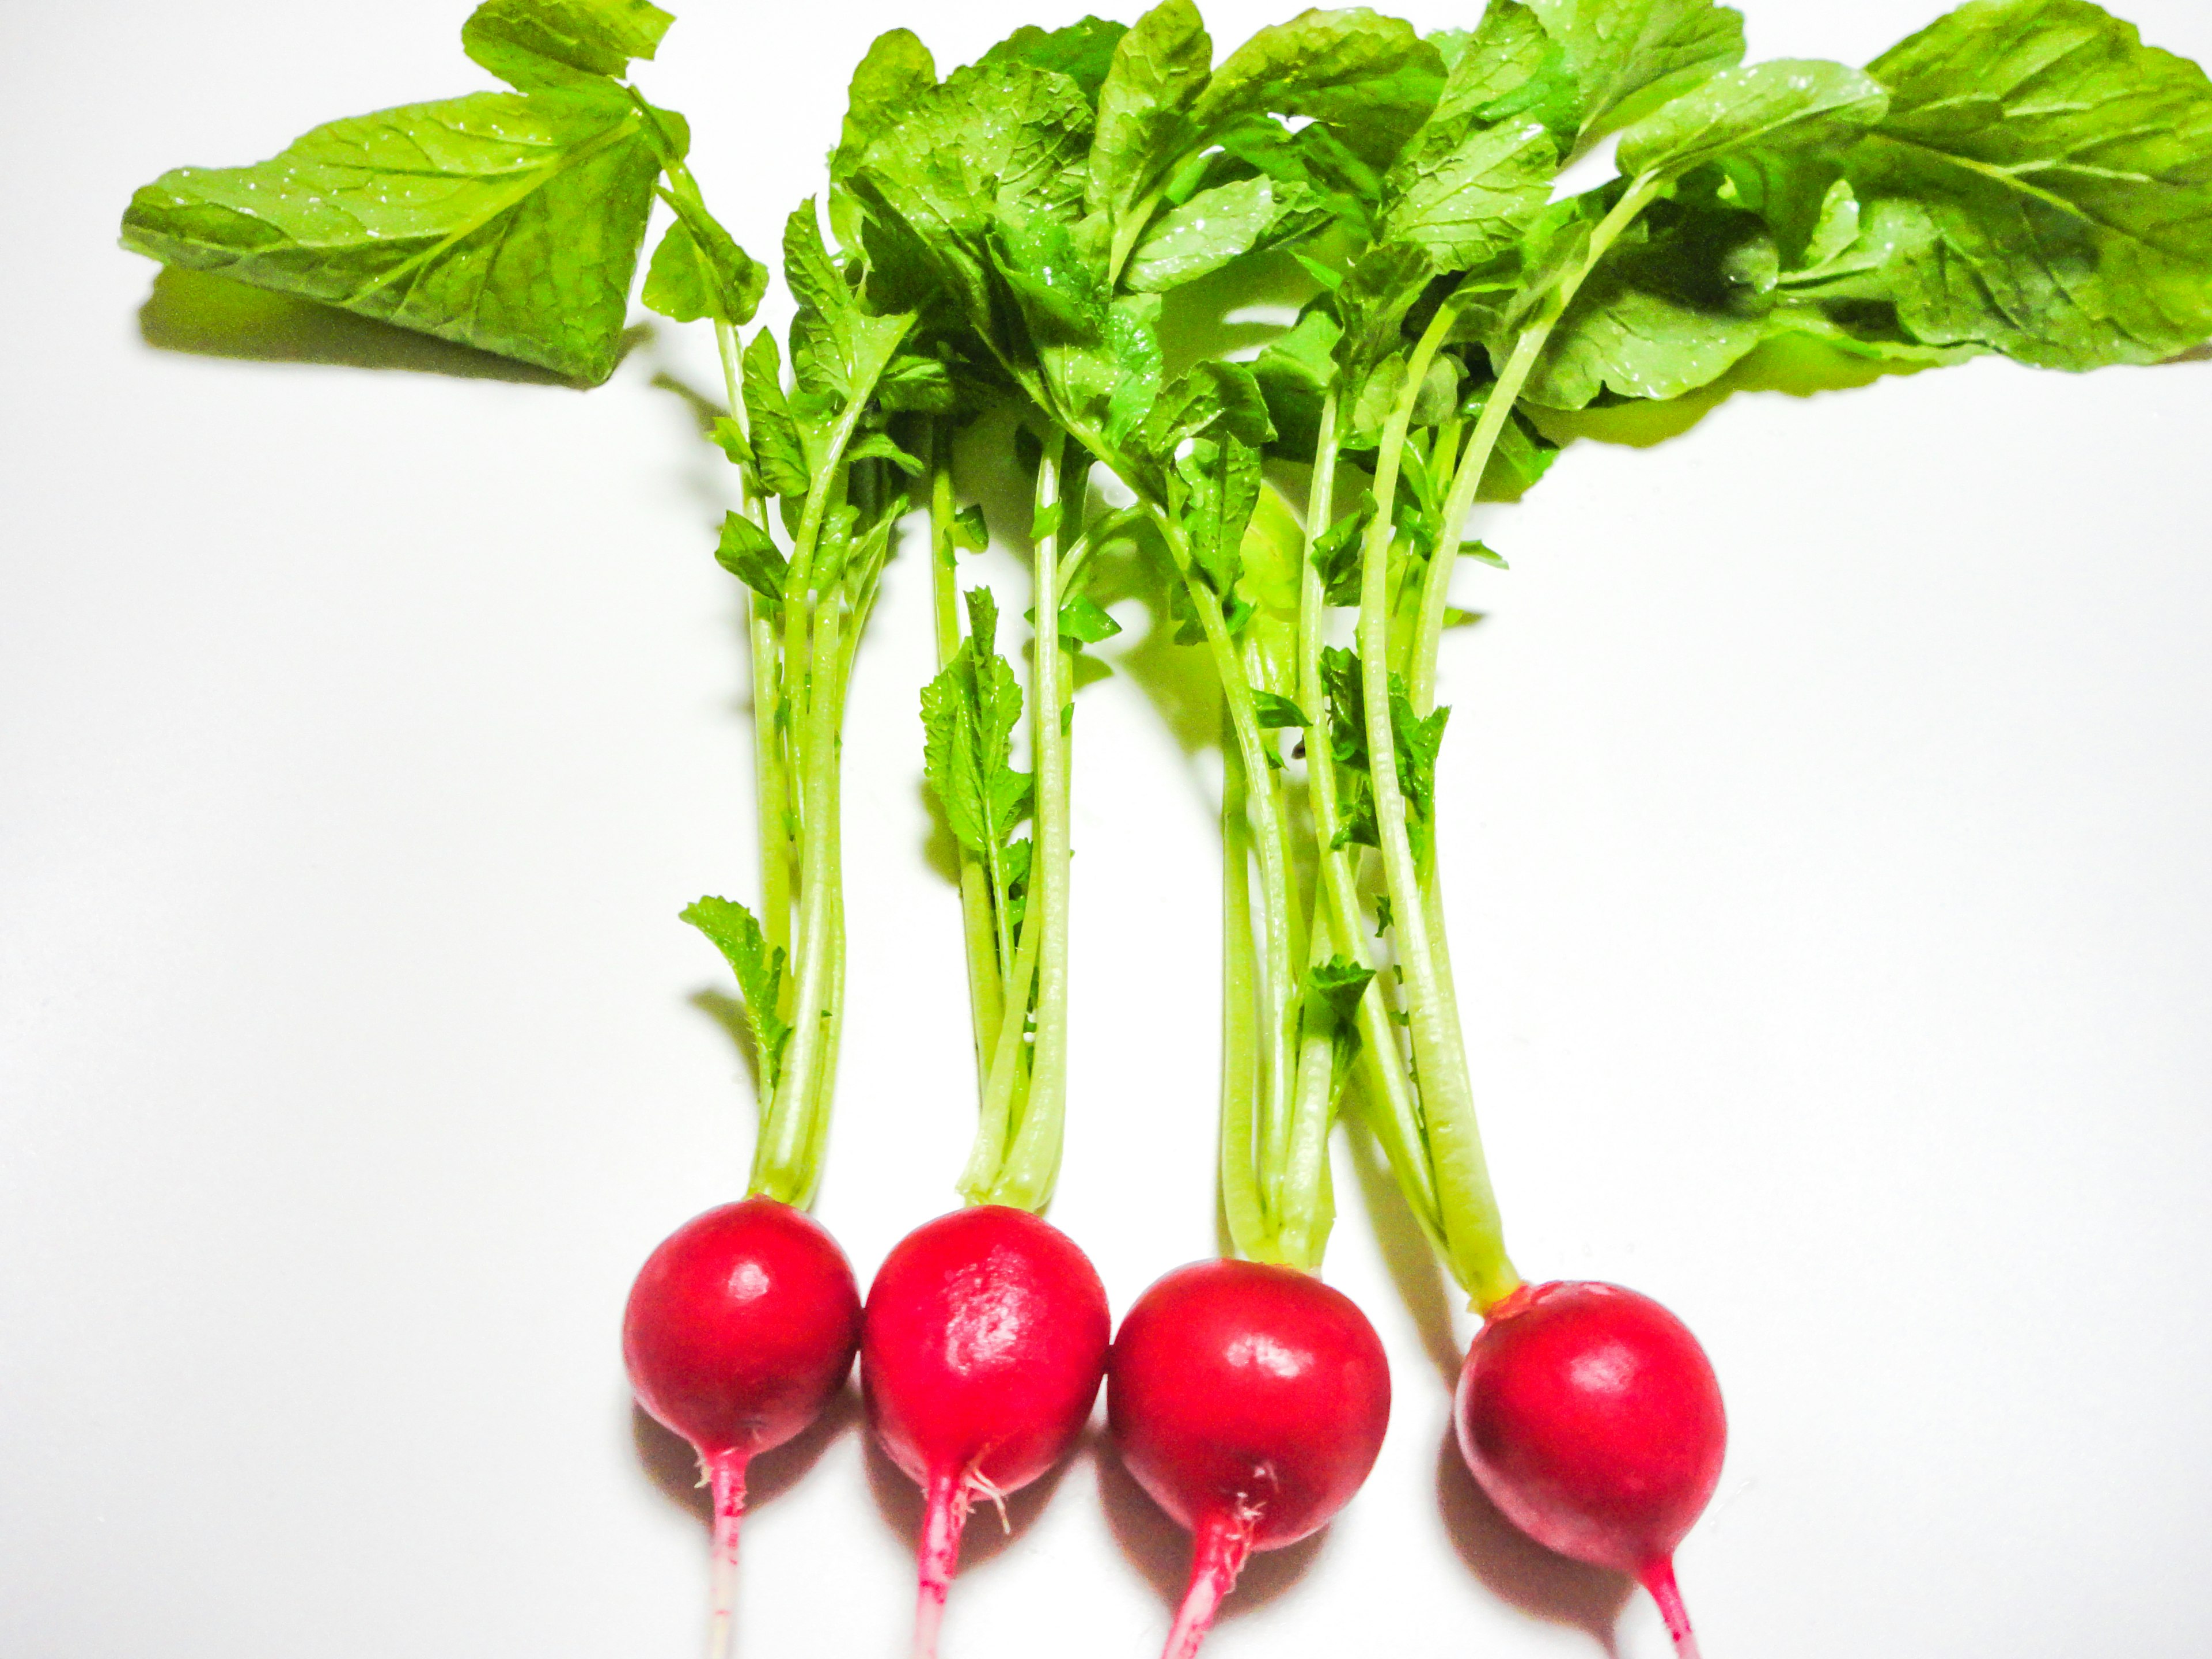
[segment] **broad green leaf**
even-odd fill
[[[1354,1028],[1358,1006],[1375,975],[1372,969],[1358,966],[1346,957],[1337,957],[1308,969],[1307,991],[1310,999],[1327,1012],[1336,1026]]]
[[[1363,539],[1379,507],[1372,491],[1364,493],[1360,506],[1340,519],[1316,539],[1310,559],[1323,584],[1325,603],[1332,606],[1348,607],[1359,604],[1360,562]]]
[[[928,470],[923,462],[902,448],[887,434],[878,432],[868,434],[846,451],[846,459],[854,462],[874,459],[885,461],[911,477],[919,477]]]
[[[1262,459],[1260,449],[1224,431],[1201,435],[1177,453],[1174,465],[1179,480],[1188,492],[1181,519],[1195,568],[1216,594],[1225,599],[1233,593],[1243,571],[1243,546],[1246,531],[1259,504],[1262,479]]]
[[[1199,193],[1181,207],[1155,221],[1137,246],[1122,275],[1126,287],[1137,293],[1164,293],[1216,270],[1254,248],[1276,216],[1273,183],[1264,176],[1224,185]]]
[[[971,505],[955,514],[951,530],[951,538],[955,547],[971,552],[979,553],[986,550],[989,544],[989,532],[987,521],[981,505]]]
[[[1211,73],[1212,45],[1192,0],[1165,0],[1144,15],[1120,40],[1097,98],[1096,127],[1089,155],[1085,200],[1088,210],[1108,216],[1120,240],[1123,222],[1184,149],[1190,107],[1206,86]]]
[[[763,597],[781,603],[784,597],[788,562],[765,530],[741,514],[732,511],[726,517],[715,557],[723,568]]]
[[[639,115],[566,99],[482,94],[445,102],[406,106],[318,127],[270,161],[242,169],[177,169],[136,193],[122,224],[124,245],[170,264],[216,272],[598,382],[615,364],[659,162]]]
[[[1063,74],[1076,82],[1090,102],[1096,106],[1121,39],[1128,32],[1126,25],[1088,15],[1077,23],[1049,32],[1033,25],[1024,26],[984,53],[983,61],[1012,61]]]
[[[1228,434],[1248,447],[1259,449],[1275,436],[1265,399],[1249,366],[1209,359],[1198,364],[1161,393],[1148,419],[1142,439],[1148,453],[1163,459],[1170,459],[1186,441],[1212,434]]]
[[[1030,811],[1031,779],[1010,766],[1012,737],[1023,713],[1023,693],[1010,665],[995,653],[996,611],[987,589],[968,594],[972,629],[951,663],[922,692],[926,781],[945,812],[948,827],[965,848],[984,856],[1007,854],[1012,831]]]
[[[1257,724],[1262,730],[1302,729],[1309,723],[1304,713],[1294,701],[1281,695],[1262,690],[1255,690],[1254,696],[1257,714]]]
[[[1873,241],[1896,246],[1892,271],[1895,304],[1911,332],[1933,345],[1982,343],[2034,365],[2073,369],[2161,360],[2212,337],[2212,84],[2196,64],[2142,45],[2137,30],[2084,0],[1974,0],[1869,66],[1893,96],[1888,118],[1849,161]]]
[[[1224,60],[1192,108],[1191,124],[1195,132],[1206,136],[1244,116],[1265,113],[1309,117],[1330,126],[1365,160],[1386,163],[1431,112],[1444,82],[1441,56],[1406,22],[1357,8],[1334,11],[1310,10],[1285,23],[1263,27]]]
[[[1358,383],[1375,365],[1401,348],[1405,314],[1435,274],[1435,269],[1425,248],[1409,241],[1384,241],[1362,256],[1335,293],[1336,306],[1345,331],[1337,353],[1349,385]]]
[[[759,923],[743,905],[712,895],[700,899],[680,914],[680,919],[696,928],[713,943],[734,971],[760,1061],[765,1094],[772,1094],[781,1071],[783,1055],[793,1029],[778,1017],[786,958],[781,947],[770,951]]]
[[[1476,32],[1463,38],[1450,61],[1441,95],[1398,163],[1400,169],[1426,167],[1460,147],[1474,126],[1493,125],[1521,112],[1492,107],[1528,86],[1550,64],[1564,58],[1532,10],[1519,0],[1492,0]]]
[[[1581,409],[1606,392],[1634,398],[1668,399],[1709,384],[1754,349],[1766,335],[1778,277],[1778,259],[1772,240],[1756,216],[1698,208],[1668,213],[1656,209],[1643,224],[1644,237],[1624,240],[1583,284],[1531,376],[1523,395],[1532,403],[1560,409]]]
[[[1781,151],[1847,144],[1881,120],[1888,107],[1888,94],[1878,82],[1846,65],[1816,60],[1778,60],[1750,67],[1723,70],[1623,132],[1619,145],[1619,167],[1626,177],[1675,177],[1732,152],[1757,149]]]
[[[461,33],[465,50],[470,58],[520,90],[570,88],[592,77],[623,77],[632,58],[651,60],[674,17],[645,0],[487,0],[469,18]]]
[[[1530,5],[1565,54],[1565,67],[1573,79],[1578,98],[1578,149],[1585,149],[1600,137],[1640,118],[1712,75],[1741,62],[1745,46],[1741,13],[1708,0],[1529,0]]]
[[[1082,170],[1091,115],[1079,88],[1067,76],[1010,62],[969,65],[916,97],[868,143],[854,178],[925,240],[980,240],[999,216],[1070,218],[1085,187]]]
[[[899,27],[877,37],[853,75],[840,144],[832,157],[832,176],[841,178],[858,161],[871,142],[895,124],[901,110],[938,85],[934,62],[927,46],[909,30]]]
[[[750,258],[712,217],[685,204],[678,206],[678,217],[670,224],[651,260],[641,298],[650,309],[682,323],[709,319],[739,325],[750,321],[765,291],[769,275],[766,267]]]
[[[1064,219],[1036,214],[1019,222],[1001,219],[994,225],[992,249],[998,270],[1016,296],[1034,340],[1039,344],[1097,342],[1107,322],[1108,296],[1105,282]]]
[[[1378,240],[1415,246],[1439,270],[1462,270],[1482,264],[1515,246],[1547,207],[1559,157],[1549,133],[1540,122],[1516,120],[1486,129],[1473,129],[1456,149],[1393,169]]]

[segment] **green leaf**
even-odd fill
[[[1267,113],[1308,117],[1328,125],[1364,159],[1387,163],[1433,108],[1444,81],[1441,56],[1405,21],[1358,8],[1331,11],[1310,10],[1285,23],[1261,28],[1225,59],[1192,108],[1191,126],[1206,136],[1243,116]]]
[[[1068,595],[1060,610],[1060,635],[1071,649],[1097,643],[1121,633],[1121,627],[1109,614],[1086,594],[1079,592]]]
[[[702,898],[680,913],[680,919],[698,929],[720,951],[735,974],[762,1069],[764,1094],[772,1094],[781,1073],[783,1057],[793,1029],[778,1017],[786,961],[783,949],[769,950],[759,923],[743,905],[711,895]]]
[[[1310,999],[1327,1012],[1334,1024],[1339,1026],[1355,1026],[1358,1006],[1375,973],[1340,956],[1310,968],[1307,977],[1307,990]]]
[[[1847,144],[1881,120],[1888,107],[1888,94],[1878,82],[1846,65],[1816,60],[1778,60],[1751,67],[1723,70],[1621,134],[1618,163],[1623,175],[1674,177],[1731,153],[1753,149],[1782,151]]]
[[[1057,500],[1037,506],[1033,514],[1030,538],[1035,543],[1042,543],[1057,535],[1064,515],[1064,504]]]
[[[831,158],[833,176],[842,179],[875,138],[895,125],[900,111],[938,85],[933,59],[924,43],[909,29],[896,28],[877,36],[852,76],[840,144]]]
[[[1272,182],[1265,176],[1229,183],[1199,193],[1183,205],[1155,221],[1136,246],[1122,277],[1131,291],[1162,294],[1219,269],[1254,248],[1275,217],[1275,200]]]
[[[1276,693],[1256,689],[1253,693],[1256,707],[1258,726],[1263,730],[1304,729],[1309,723],[1304,713],[1293,700]]]
[[[763,598],[781,603],[784,598],[788,564],[783,554],[778,550],[766,531],[738,513],[730,512],[726,517],[715,556],[721,567]]]
[[[1340,518],[1316,540],[1311,558],[1324,586],[1324,603],[1339,607],[1357,606],[1360,601],[1360,558],[1364,538],[1379,507],[1372,491],[1367,491],[1356,510]]]
[[[1528,0],[1549,34],[1559,44],[1577,95],[1577,149],[1586,149],[1600,137],[1637,119],[1725,68],[1741,63],[1745,46],[1741,14],[1708,0]]]
[[[945,364],[936,358],[906,353],[894,358],[877,382],[877,394],[883,408],[889,411],[945,415],[953,413],[958,404],[958,391]]]
[[[124,245],[165,262],[336,305],[366,316],[532,363],[596,384],[615,364],[660,163],[640,115],[567,99],[481,94],[447,102],[410,106],[318,127],[270,161],[242,169],[177,169],[136,193],[122,224]]]
[[[1199,437],[1176,456],[1175,471],[1188,493],[1181,517],[1195,569],[1216,594],[1225,600],[1231,597],[1243,570],[1243,540],[1259,502],[1262,477],[1261,449],[1225,431]]]
[[[669,225],[651,261],[641,298],[648,307],[680,323],[710,319],[738,325],[750,322],[765,292],[769,274],[766,267],[751,258],[704,210],[678,208],[679,216]]]
[[[1393,170],[1378,240],[1416,246],[1437,270],[1460,271],[1482,264],[1516,246],[1548,204],[1559,157],[1549,134],[1540,121],[1519,121],[1472,131],[1457,148],[1431,159]]]
[[[1105,214],[1119,241],[1133,208],[1186,148],[1189,111],[1210,78],[1213,46],[1192,0],[1165,0],[1143,15],[1120,41],[1097,98],[1096,125],[1089,155],[1084,198],[1089,211]]]
[[[1163,462],[1172,459],[1183,443],[1206,434],[1227,434],[1253,450],[1265,447],[1275,436],[1265,400],[1251,369],[1243,364],[1210,360],[1200,362],[1159,394],[1140,439],[1146,453]]]
[[[738,422],[726,416],[720,416],[714,418],[711,435],[713,440],[732,464],[744,468],[754,467],[755,459],[750,442]]]
[[[928,470],[923,462],[903,449],[887,434],[879,432],[868,434],[846,450],[846,459],[852,463],[872,459],[885,461],[911,477],[920,477]]]
[[[1091,113],[1079,88],[1068,77],[1014,62],[985,62],[957,70],[941,85],[920,93],[870,140],[854,179],[926,240],[979,240],[1001,216],[1020,222],[1034,216],[1070,219],[1085,188],[1082,171]]]
[[[1778,256],[1771,236],[1756,215],[1662,204],[1590,274],[1556,330],[1522,394],[1532,403],[1559,409],[1582,409],[1606,392],[1634,398],[1668,399],[1711,384],[1765,338],[1778,279]]]
[[[1913,335],[1934,345],[1981,343],[2034,365],[2073,369],[2160,361],[2212,337],[2212,83],[2194,64],[2142,45],[2137,30],[2082,0],[1975,0],[1879,58],[1869,70],[1893,95],[1888,118],[1849,159],[1873,244],[1896,246],[1891,280],[1899,313]]]
[[[987,550],[989,544],[989,533],[983,510],[980,505],[971,505],[957,512],[953,520],[951,534],[954,545],[971,552],[980,553]]]
[[[1501,101],[1528,87],[1548,67],[1564,62],[1564,53],[1553,42],[1534,12],[1520,0],[1492,0],[1475,33],[1467,38],[1451,62],[1437,102],[1399,161],[1400,167],[1427,167],[1460,146],[1478,125],[1491,125],[1525,112],[1528,104],[1500,108]]]
[[[1121,40],[1128,32],[1126,25],[1088,15],[1076,23],[1049,33],[1033,25],[1024,26],[984,53],[983,62],[1012,61],[1062,74],[1075,81],[1091,103],[1096,106]]]
[[[1011,767],[1012,737],[1021,718],[1024,698],[1012,667],[995,653],[996,607],[987,588],[967,594],[971,629],[953,661],[923,690],[921,704],[925,731],[925,779],[946,815],[947,825],[963,846],[980,855],[1006,857],[1012,830],[1031,810],[1032,780]]]
[[[1289,332],[1267,345],[1251,367],[1282,447],[1291,454],[1310,461],[1319,439],[1319,422],[1323,403],[1336,375],[1334,353],[1344,331],[1334,317],[1323,309],[1310,310]]]
[[[811,487],[811,473],[805,447],[782,386],[781,360],[773,334],[763,326],[744,353],[742,366],[742,390],[749,422],[750,440],[763,486],[769,493],[798,501],[806,496]]]
[[[674,17],[645,0],[485,0],[463,26],[462,40],[468,57],[521,91],[574,88],[581,79],[624,76],[631,58],[652,59]]]

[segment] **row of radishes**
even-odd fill
[[[1036,1480],[1071,1451],[1104,1381],[1111,1438],[1132,1475],[1195,1540],[1190,1587],[1164,1649],[1168,1659],[1194,1654],[1250,1552],[1288,1546],[1323,1527],[1353,1497],[1376,1459],[1388,1421],[1391,1389],[1382,1344],[1357,1304],[1316,1278],[1288,1267],[1224,1259],[1172,1271],[1139,1297],[1113,1338],[1104,1286],[1079,1247],[1036,1214],[998,1205],[966,1208],[925,1224],[891,1250],[862,1305],[848,1259],[823,1227],[799,1210],[760,1196],[713,1210],[682,1227],[654,1252],[636,1281],[624,1319],[624,1357],[641,1403],[696,1448],[714,1492],[713,1653],[727,1652],[745,1468],[751,1459],[803,1431],[844,1383],[857,1350],[870,1428],[886,1453],[926,1493],[914,1654],[933,1656],[965,1517],[975,1498],[997,1499]],[[1656,1598],[1683,1656],[1696,1652],[1672,1572],[1671,1556],[1710,1498],[1720,1473],[1726,1430],[1718,1385],[1703,1351],[1682,1323],[1647,1297],[1603,1284],[1526,1286],[1492,1311],[1468,1355],[1455,1402],[1459,1441],[1473,1472],[1504,1514],[1550,1548],[1640,1577]]]

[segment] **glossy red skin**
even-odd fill
[[[1726,1419],[1719,1385],[1707,1356],[1686,1327],[1656,1301],[1605,1283],[1563,1282],[1522,1288],[1494,1310],[1471,1346],[1456,1393],[1455,1421],[1462,1450],[1485,1492],[1520,1528],[1553,1551],[1595,1565],[1642,1577],[1668,1559],[1707,1504],[1718,1481],[1725,1450]]]
[[[1156,1283],[1126,1315],[1108,1364],[1109,1430],[1132,1475],[1172,1517],[1194,1533],[1242,1513],[1250,1518],[1250,1547],[1264,1550],[1293,1543],[1325,1526],[1361,1486],[1379,1453],[1389,1419],[1390,1389],[1386,1357],[1373,1328],[1355,1303],[1316,1279],[1285,1267],[1217,1260],[1178,1268]]]
[[[790,1440],[814,1420],[844,1382],[859,1342],[861,1311],[856,1280],[841,1249],[822,1226],[802,1212],[770,1199],[756,1197],[708,1211],[680,1228],[653,1251],[633,1285],[623,1321],[623,1358],[638,1401],[654,1419],[691,1442],[706,1460],[745,1459]]]
[[[888,1455],[915,1480],[975,1475],[1000,1492],[1012,1492],[1040,1477],[1066,1454],[1088,1419],[1103,1379],[1112,1325],[1104,1286],[1086,1255],[1066,1235],[1027,1211],[994,1206],[967,1208],[938,1218],[911,1232],[887,1256],[870,1288],[862,1325],[860,1376],[872,1430]]]

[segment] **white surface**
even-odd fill
[[[0,1652],[20,1658],[690,1655],[703,1627],[704,1529],[641,1462],[614,1342],[628,1276],[663,1232],[742,1184],[748,1136],[736,1054],[690,997],[720,975],[673,912],[699,891],[752,889],[732,589],[706,555],[728,477],[653,374],[712,380],[706,341],[667,328],[600,392],[157,353],[136,331],[152,268],[112,247],[128,191],[170,165],[254,160],[319,119],[478,84],[453,42],[463,5],[87,4],[12,10],[0,118],[11,202],[0,460]],[[2212,1513],[2204,1291],[2212,1064],[2212,586],[2200,472],[2212,365],[2068,380],[1988,363],[1807,403],[1746,398],[1656,451],[1577,447],[1528,505],[1486,525],[1516,571],[1465,578],[1492,623],[1450,645],[1445,790],[1456,949],[1496,1167],[1524,1270],[1623,1279],[1674,1305],[1714,1353],[1735,1425],[1723,1492],[1680,1564],[1709,1655],[2185,1658],[2212,1647],[2199,1556]],[[1119,1310],[1161,1270],[1212,1249],[1215,874],[1205,784],[1126,673],[1085,695],[1079,729],[1074,1102],[1060,1220],[1094,1253]],[[1620,1589],[1536,1556],[1482,1521],[1442,1442],[1441,1293],[1416,1256],[1394,1285],[1348,1164],[1332,1270],[1391,1344],[1399,1404],[1376,1477],[1322,1544],[1255,1567],[1210,1653],[1595,1655]],[[900,560],[856,686],[848,756],[853,1016],[823,1216],[866,1275],[901,1231],[948,1205],[972,1109],[953,896],[924,864],[915,695],[927,670],[925,570]],[[750,244],[764,250],[835,133],[846,71],[876,29],[909,21],[956,64],[1033,13],[971,4],[690,7],[647,84],[695,123],[696,172]],[[947,1659],[1153,1651],[1182,1542],[1086,1452],[1002,1551],[984,1516],[948,1623]],[[913,1500],[846,1421],[750,1523],[739,1641],[745,1655],[902,1653]],[[1867,57],[1927,15],[1923,0],[1816,8],[1753,4],[1754,53]],[[2130,0],[2153,40],[2212,58],[2200,0]],[[1664,1638],[1640,1597],[1620,1621],[1622,1659],[1655,1659]],[[1224,44],[1275,9],[1212,6]]]

